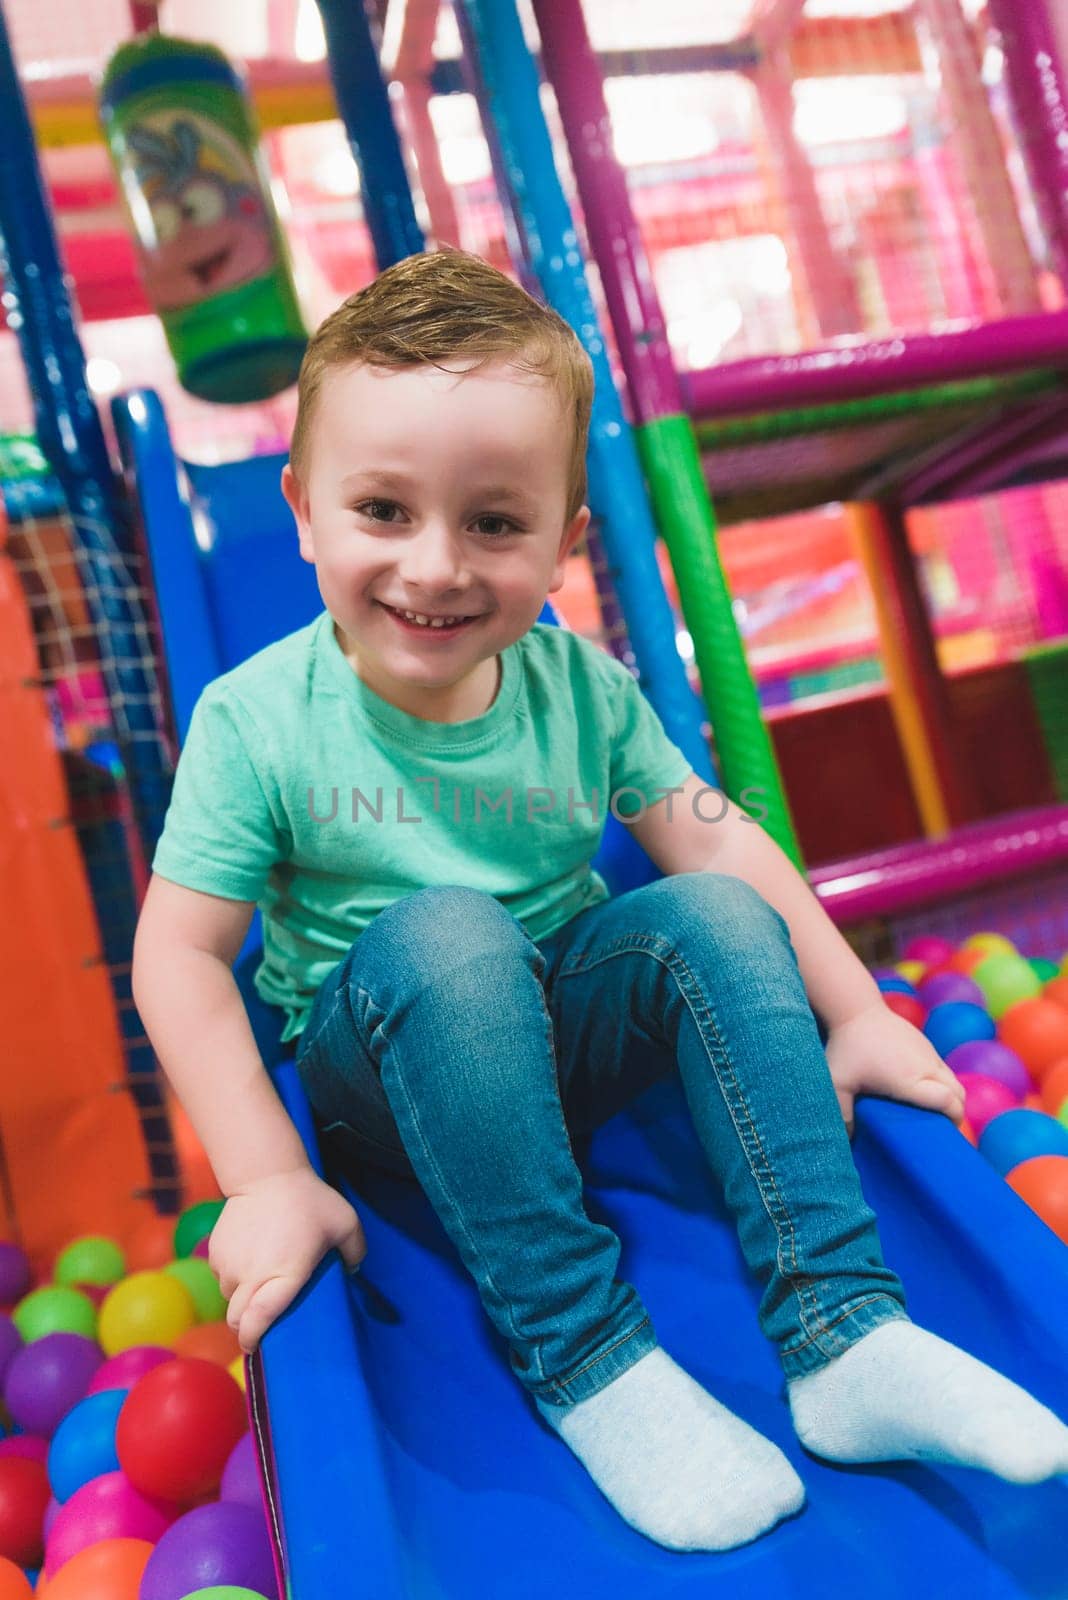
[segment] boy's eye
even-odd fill
[[[474,526],[478,532],[494,537],[498,537],[516,530],[516,525],[511,520],[500,515],[486,514],[476,519]]]
[[[382,499],[371,499],[358,506],[357,510],[372,520],[384,522],[392,522],[397,520],[393,513],[400,513],[400,507],[393,502]]]

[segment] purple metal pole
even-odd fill
[[[650,264],[632,211],[625,176],[613,152],[610,120],[604,97],[600,66],[591,47],[580,0],[533,0],[545,69],[555,92],[581,197],[592,253],[598,266],[638,423],[685,411]]]
[[[1005,56],[1006,82],[1022,139],[1024,155],[1049,243],[1052,264],[1068,294],[1068,89],[1047,5],[1041,0],[990,0],[989,15],[1000,33]]]
[[[680,384],[695,418],[721,418],[809,404],[832,403],[950,380],[1042,366],[1068,368],[1068,310],[1000,320],[933,334],[916,334],[879,340],[859,339],[853,343],[782,356],[755,357],[681,375]]]

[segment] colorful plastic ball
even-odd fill
[[[227,1369],[231,1376],[238,1385],[243,1395],[247,1393],[246,1358],[242,1353],[242,1356],[234,1360]]]
[[[197,1359],[177,1358],[144,1375],[131,1391],[119,1417],[116,1440],[119,1459],[129,1479],[145,1493],[186,1506],[217,1490],[230,1452],[247,1427],[246,1404],[231,1375],[213,1363]]]
[[[969,1073],[960,1073],[959,1080],[965,1092],[965,1114],[975,1134],[980,1138],[988,1123],[1005,1112],[1016,1108],[1017,1102],[1013,1094],[1004,1084],[992,1079]]]
[[[1040,1078],[1048,1067],[1068,1053],[1068,1011],[1042,995],[1019,1003],[1004,1013],[998,1024],[998,1038],[1021,1058],[1033,1077]]]
[[[91,1339],[95,1337],[97,1320],[96,1308],[86,1296],[75,1289],[63,1286],[46,1286],[28,1293],[13,1309],[12,1318],[26,1344],[58,1332],[76,1334]]]
[[[903,953],[906,959],[921,962],[928,968],[935,967],[951,959],[955,952],[955,947],[951,941],[936,935],[920,935],[912,938],[906,945]]]
[[[12,1242],[0,1242],[0,1305],[12,1305],[25,1295],[31,1284],[31,1272],[29,1260],[24,1251]]]
[[[154,1344],[168,1347],[197,1320],[195,1307],[187,1288],[176,1279],[159,1270],[132,1274],[112,1289],[100,1311],[98,1340],[108,1356],[115,1355],[135,1345]]]
[[[147,1541],[134,1538],[115,1538],[96,1543],[80,1551],[52,1578],[48,1579],[45,1600],[140,1600],[140,1585],[154,1546]]]
[[[156,1270],[160,1270],[174,1258],[173,1240],[175,1224],[172,1217],[149,1214],[126,1243],[127,1273]]]
[[[1039,1156],[1054,1155],[1068,1156],[1068,1131],[1052,1118],[1040,1111],[1017,1108],[998,1115],[989,1121],[980,1136],[979,1151],[1003,1177],[1021,1163]]]
[[[964,1002],[953,1001],[936,1007],[929,1012],[923,1031],[926,1037],[944,1059],[952,1049],[969,1040],[993,1038],[995,1034],[995,1024],[985,1011],[978,1006]]]
[[[95,1374],[86,1391],[87,1395],[118,1389],[130,1390],[138,1379],[165,1361],[173,1359],[173,1350],[157,1345],[135,1345],[105,1360]]]
[[[115,1434],[119,1412],[126,1399],[125,1391],[111,1390],[81,1400],[64,1418],[55,1432],[48,1457],[48,1474],[53,1493],[62,1504],[91,1479],[120,1469],[115,1446]]]
[[[1059,1060],[1049,1067],[1043,1076],[1040,1087],[1041,1106],[1050,1116],[1058,1116],[1068,1099],[1068,1056]]]
[[[57,1285],[110,1285],[122,1278],[127,1270],[124,1254],[114,1240],[100,1236],[86,1236],[71,1243],[57,1258],[54,1275]]]
[[[983,1007],[985,1002],[983,993],[973,979],[963,974],[952,972],[942,972],[927,978],[919,987],[917,992],[920,1000],[928,1010],[940,1005],[952,1002],[962,1002]]]
[[[234,1502],[220,1502],[195,1508],[179,1519],[161,1538],[145,1570],[139,1600],[185,1600],[191,1590],[215,1583],[249,1587],[272,1600],[277,1600],[278,1593],[266,1519],[262,1511]]]
[[[1030,965],[1043,984],[1058,977],[1060,969],[1056,962],[1045,958],[1031,958]]]
[[[1033,1158],[1018,1165],[1007,1176],[1008,1184],[1064,1242],[1068,1244],[1068,1157],[1057,1155],[1046,1155]]]
[[[84,1485],[61,1507],[49,1534],[45,1554],[45,1573],[49,1580],[82,1551],[99,1542],[120,1539],[135,1539],[154,1544],[174,1521],[179,1508],[142,1494],[120,1470],[94,1479]]]
[[[876,981],[879,989],[884,995],[888,993],[900,993],[915,997],[917,992],[915,986],[894,971],[888,975],[878,977]]]
[[[0,1458],[0,1554],[24,1567],[40,1565],[43,1545],[43,1520],[50,1497],[47,1474],[41,1463],[17,1457]]]
[[[8,1367],[16,1352],[23,1347],[23,1339],[11,1318],[5,1313],[0,1313],[0,1385],[2,1385]]]
[[[48,1439],[35,1434],[23,1433],[9,1436],[0,1442],[0,1458],[7,1456],[14,1456],[37,1461],[46,1466],[50,1444]]]
[[[21,1567],[5,1558],[0,1557],[0,1600],[33,1600],[33,1591],[29,1581]]]
[[[1019,956],[995,953],[989,956],[973,970],[971,979],[979,989],[987,1008],[995,1020],[1001,1017],[1010,1007],[1039,994],[1042,988],[1041,981],[1034,972],[1029,962]]]
[[[1022,1102],[1031,1091],[1032,1083],[1026,1067],[1014,1053],[997,1040],[969,1040],[951,1050],[946,1058],[947,1065],[958,1074],[967,1073],[976,1074],[1002,1082],[1013,1092],[1018,1103]]]
[[[967,1117],[965,1116],[959,1125],[959,1130],[962,1134],[973,1147],[978,1147],[978,1138]]]
[[[225,1205],[225,1200],[203,1201],[187,1209],[180,1217],[174,1233],[174,1255],[179,1258],[190,1257],[196,1244],[203,1238],[210,1234]]]
[[[163,1270],[182,1284],[189,1293],[194,1305],[198,1323],[211,1323],[225,1317],[228,1304],[220,1289],[217,1278],[209,1265],[204,1261],[188,1257],[173,1261]]]
[[[219,1494],[221,1500],[235,1501],[261,1510],[263,1505],[263,1495],[256,1452],[251,1432],[247,1431],[238,1442],[231,1453],[222,1476]]]
[[[175,1345],[175,1355],[210,1361],[228,1370],[231,1363],[242,1354],[237,1336],[224,1320],[219,1320],[209,1323],[199,1324],[182,1335]]]
[[[987,958],[987,952],[981,948],[962,949],[956,952],[939,970],[945,970],[959,972],[970,975],[979,964]]]
[[[1068,976],[1056,976],[1045,984],[1043,991],[1043,997],[1054,1002],[1068,1011]]]
[[[262,1591],[254,1591],[243,1586],[226,1585],[214,1586],[208,1588],[200,1589],[185,1597],[185,1600],[268,1600]],[[0,1590],[0,1600],[4,1600],[4,1596]]]
[[[75,1333],[53,1333],[22,1348],[11,1361],[4,1384],[4,1400],[12,1417],[25,1431],[50,1438],[64,1416],[84,1395],[89,1382],[104,1359],[95,1343]]]
[[[195,1245],[190,1259],[196,1259],[209,1260],[211,1234],[205,1236]]]
[[[883,997],[886,1007],[897,1015],[902,1017],[916,1027],[922,1029],[928,1010],[916,996],[902,993],[886,992]]]
[[[927,966],[922,961],[914,960],[903,960],[895,963],[895,969],[900,976],[915,987],[923,980],[927,973]]]
[[[987,955],[998,953],[1013,955],[1018,954],[1015,945],[1006,937],[994,932],[984,931],[971,935],[963,941],[960,948],[965,952],[980,951]]]

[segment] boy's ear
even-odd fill
[[[310,519],[306,492],[287,461],[281,473],[281,488],[283,495],[293,514],[297,525],[300,554],[305,561],[314,564],[315,558],[311,536]]]
[[[547,593],[557,592],[565,582],[567,561],[587,529],[591,514],[588,506],[582,506],[567,526],[561,539],[556,562]]]

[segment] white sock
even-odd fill
[[[716,1401],[658,1345],[594,1396],[566,1408],[535,1400],[541,1414],[568,1445],[621,1516],[641,1533],[667,1547],[680,1550],[725,1550],[752,1540],[804,1504],[804,1487],[781,1450]]]
[[[1035,1483],[1068,1470],[1068,1427],[1018,1385],[946,1341],[901,1318],[879,1326],[822,1369],[787,1384],[794,1426],[803,1444],[816,1455],[842,1462],[918,1459],[981,1467],[1016,1483]]]

